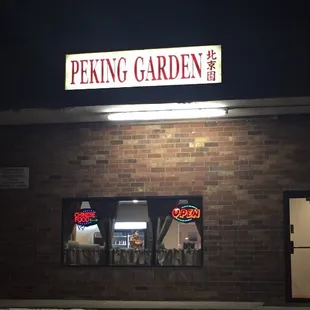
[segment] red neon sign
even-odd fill
[[[74,223],[81,226],[88,226],[95,225],[98,221],[97,215],[95,210],[89,209],[84,209],[86,210],[75,212],[74,215]]]
[[[196,219],[199,219],[201,215],[201,211],[197,207],[190,205],[185,205],[183,206],[179,206],[175,207],[172,211],[172,217],[176,220],[180,222],[187,223],[192,221]]]

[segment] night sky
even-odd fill
[[[183,102],[199,100],[212,100],[310,95],[310,1],[297,0],[293,1],[254,0],[182,1],[169,0],[147,1],[67,0],[42,1],[5,0],[3,5],[5,17],[1,19],[4,24],[2,28],[2,94],[1,109],[39,108],[57,108],[65,106],[73,106],[157,102]],[[64,72],[65,54],[74,53],[188,46],[222,44],[223,76],[223,83],[215,85],[159,87],[78,91],[64,91]]]

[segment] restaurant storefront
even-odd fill
[[[0,154],[1,168],[1,197],[4,219],[0,225],[2,249],[0,269],[6,284],[0,292],[0,298],[73,299],[260,301],[276,304],[284,303],[287,299],[305,300],[310,297],[308,248],[309,242],[310,153],[309,138],[307,134],[310,130],[309,98],[278,98],[262,100],[236,100],[217,102],[170,103],[164,104],[84,107],[56,110],[7,111],[0,113],[2,150]],[[157,52],[145,50],[114,54],[84,54],[67,56],[66,90],[98,88],[152,86],[197,84],[221,82],[221,51],[219,46],[175,50],[173,54],[168,50]]]

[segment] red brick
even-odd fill
[[[152,154],[148,154],[148,156],[146,157],[151,158],[161,158],[162,156],[162,155],[158,153],[154,153]]]

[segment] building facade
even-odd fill
[[[297,116],[290,115],[277,118],[269,117],[151,124],[113,125],[109,123],[88,123],[5,126],[0,129],[2,145],[0,156],[1,165],[8,167],[29,167],[30,177],[29,189],[7,189],[0,192],[4,217],[0,224],[1,238],[1,273],[6,282],[0,293],[0,298],[41,298],[150,300],[197,300],[262,301],[275,304],[284,303],[288,293],[286,238],[287,232],[283,194],[289,190],[310,190],[310,146],[309,142],[310,120],[309,115]],[[136,200],[151,197],[198,196],[203,197],[203,235],[201,247],[204,255],[201,266],[121,266],[67,266],[62,263],[62,221],[63,198],[112,197],[131,197]]]

